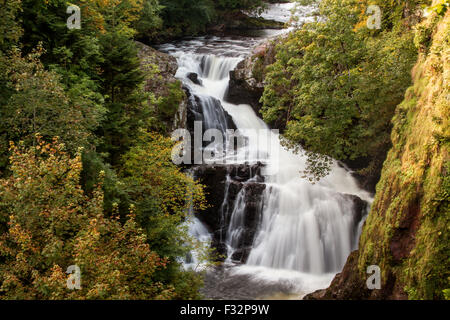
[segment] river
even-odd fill
[[[238,36],[208,36],[193,38],[162,45],[158,49],[176,57],[179,67],[177,76],[190,91],[192,102],[200,111],[204,129],[216,129],[223,132],[231,128],[226,116],[231,116],[234,126],[245,134],[246,130],[268,130],[264,147],[258,144],[247,145],[245,164],[260,163],[264,165],[259,176],[254,173],[246,182],[240,182],[241,188],[232,204],[226,211],[218,212],[226,222],[222,236],[228,257],[221,266],[207,270],[203,292],[207,299],[301,299],[305,294],[328,286],[336,273],[340,272],[350,252],[356,249],[363,219],[355,217],[351,195],[357,196],[369,205],[373,199],[369,193],[359,188],[356,181],[348,170],[334,162],[330,176],[313,185],[301,177],[300,173],[306,166],[306,157],[286,150],[281,146],[277,132],[269,132],[267,125],[258,117],[249,105],[234,105],[225,101],[229,80],[229,73],[257,46],[268,39],[289,32],[292,28],[281,30],[261,30]],[[246,184],[265,184],[260,199],[260,216],[245,263],[238,263],[232,258],[241,245],[246,220]],[[263,17],[285,22],[291,18],[292,3],[271,5]],[[203,241],[211,241],[211,231],[195,218],[190,228],[190,233]],[[296,14],[300,23],[312,20],[310,7],[299,7]],[[224,199],[226,203],[228,189],[233,182],[231,176],[227,176]],[[191,73],[197,74],[200,81],[197,85],[187,76]],[[231,165],[239,164],[239,159],[226,162]]]

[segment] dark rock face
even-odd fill
[[[261,218],[262,196],[266,186],[263,182],[264,178],[260,175],[262,163],[251,165],[244,164],[238,165],[203,165],[199,166],[194,169],[194,177],[206,186],[207,201],[210,207],[200,213],[195,215],[209,230],[213,235],[212,245],[218,254],[226,256],[227,252],[227,247],[225,243],[227,239],[230,221],[239,193],[244,192],[244,201],[243,224],[237,241],[238,245],[231,259],[237,262],[245,262],[250,252],[257,229]]]
[[[221,216],[219,213],[222,205],[225,192],[226,182],[226,178],[228,169],[226,166],[216,165],[202,165],[194,168],[194,178],[206,187],[205,192],[207,197],[207,201],[210,207],[200,213],[196,213],[196,216],[203,222],[210,232],[215,233],[221,229]],[[213,238],[216,238],[215,234]]]
[[[357,196],[349,194],[344,194],[343,196],[348,199],[350,199],[353,203],[353,212],[354,222],[353,227],[352,234],[357,235],[359,223],[365,218],[368,213],[368,206],[367,202],[366,202]],[[356,246],[358,242],[358,239],[354,238],[352,245]]]
[[[230,221],[239,193],[245,191],[244,202],[244,225],[240,231],[237,248],[234,253],[232,259],[236,261],[244,262],[249,255],[258,224],[260,220],[261,210],[260,211],[262,193],[265,188],[261,174],[261,163],[251,165],[244,164],[238,165],[202,165],[194,167],[194,178],[204,185],[208,203],[210,207],[200,213],[196,213],[197,218],[204,223],[213,236],[212,246],[218,255],[226,257],[228,249],[226,243]],[[219,100],[211,97],[199,97],[191,94],[188,88],[185,88],[188,97],[187,126],[193,138],[195,121],[202,121],[202,131],[213,128],[224,132],[228,129],[237,129],[231,117],[223,108]],[[193,82],[199,77],[195,74],[191,74],[190,78]],[[202,147],[206,146],[210,142],[203,142]]]
[[[381,148],[377,154],[369,157],[361,157],[354,160],[342,160],[343,164],[353,171],[352,176],[358,181],[359,187],[371,193],[375,193],[376,189],[376,185],[380,179],[381,175],[382,167],[387,155],[388,150],[390,146],[386,146],[385,148]],[[368,168],[371,167],[371,170],[363,170]]]
[[[232,242],[232,253],[231,260],[238,263],[245,263],[251,251],[255,237],[262,219],[263,197],[266,186],[264,179],[261,175],[262,163],[251,165],[246,164],[236,165],[201,165],[194,168],[194,177],[206,187],[207,200],[210,207],[200,213],[196,213],[196,217],[206,226],[213,236],[212,246],[217,253],[226,257],[228,249],[227,245],[230,235],[230,229],[231,219],[238,203],[241,212],[234,214],[239,214],[242,220],[238,226],[234,226],[234,234]],[[343,198],[353,201],[354,227],[353,232],[356,236],[359,223],[367,214],[367,203],[356,196],[342,193]]]
[[[284,23],[273,20],[267,20],[263,18],[252,17],[244,13],[240,10],[227,10],[219,13],[220,14],[216,22],[208,27],[208,33],[217,35],[221,36],[234,31],[241,32],[244,30],[251,30],[274,29],[284,29]]]
[[[203,100],[198,96],[192,95],[188,88],[185,88],[188,97],[187,110],[187,128],[192,134],[194,131],[194,121],[202,121],[203,130],[211,129],[212,128],[221,130],[223,133],[227,129],[237,129],[232,118],[223,108],[220,101],[212,97],[203,98]],[[208,114],[208,111],[215,115]],[[210,120],[214,118],[214,122]]]
[[[263,193],[266,187],[263,183],[252,182],[244,185],[245,196],[244,201],[245,204],[243,225],[238,242],[238,249],[233,252],[231,259],[236,262],[245,263],[250,253],[262,216],[262,207],[263,203],[262,198]]]
[[[247,59],[238,64],[235,70],[230,72],[230,78],[229,87],[226,94],[225,101],[235,104],[250,104],[255,111],[255,112],[259,113],[261,106],[259,101],[264,91],[264,86],[253,77],[252,70],[251,60]]]
[[[195,136],[194,127],[194,122],[198,121],[202,122],[202,147],[205,147],[211,142],[207,141],[203,141],[203,135],[206,130],[211,129],[219,129],[224,135],[227,129],[231,129],[235,130],[236,126],[232,118],[223,108],[220,101],[212,97],[205,98],[201,99],[199,96],[193,95],[187,87],[184,87],[188,99],[187,106],[187,129],[190,133],[192,139],[191,152],[191,159],[194,159],[195,146],[194,143]],[[215,121],[210,121],[212,117]]]
[[[187,78],[191,80],[194,84],[201,85],[201,86],[203,85],[202,81],[198,78],[198,74],[196,73],[188,73],[187,76]]]

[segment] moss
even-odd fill
[[[264,81],[265,75],[265,68],[264,57],[258,56],[254,58],[253,64],[252,75],[255,79],[256,80],[261,83]]]
[[[443,293],[445,300],[450,300],[450,289],[448,288],[444,290],[443,289]]]
[[[172,120],[177,112],[180,105],[183,100],[184,96],[184,92],[181,88],[181,84],[180,81],[175,81],[175,82],[168,84],[168,94],[159,98],[157,103],[158,113],[159,118],[164,121]]]
[[[449,14],[437,22],[436,18],[432,18],[419,27],[416,39],[422,46],[426,46],[428,50],[423,50],[413,73],[414,85],[407,90],[404,101],[399,105],[393,118],[392,147],[384,164],[381,178],[377,186],[377,193],[361,237],[358,264],[361,273],[367,265],[377,264],[382,268],[384,280],[391,273],[395,276],[396,286],[404,290],[410,299],[447,299],[450,279],[450,259],[449,240],[450,216],[449,197],[450,193],[449,120],[448,85],[449,81],[448,56],[450,39]],[[394,235],[407,230],[406,235],[395,241],[407,241],[409,237],[413,236],[413,245],[409,252],[405,249],[405,255],[398,262],[393,256],[390,245]]]
[[[437,24],[439,20],[439,18],[437,15],[430,19],[428,23],[424,23],[420,25],[416,28],[416,34],[414,40],[414,42],[416,46],[419,50],[421,52],[428,53],[432,44],[433,33]]]

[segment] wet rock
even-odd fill
[[[198,121],[202,121],[202,147],[206,147],[211,141],[203,141],[203,134],[208,129],[217,129],[224,133],[224,136],[227,129],[235,130],[236,126],[231,116],[226,111],[219,100],[212,97],[203,98],[192,94],[189,88],[185,87],[187,98],[187,130],[190,132],[192,145],[191,146],[191,158],[194,162],[194,140],[195,136],[194,127],[194,122]],[[210,112],[209,118],[211,118],[211,114],[215,114],[212,118],[216,121],[207,121],[210,120],[205,113]]]
[[[246,262],[248,258],[251,250],[251,246],[250,248],[241,248],[234,251],[231,257],[231,260],[235,262],[241,263],[245,263],[245,260]]]
[[[342,196],[347,199],[348,199],[353,202],[353,211],[352,209],[353,217],[353,227],[352,234],[357,235],[358,233],[358,229],[361,221],[367,216],[368,212],[368,203],[357,196],[349,194],[343,194]],[[352,242],[352,246],[357,246],[358,240],[360,240],[355,237]]]
[[[221,238],[217,236],[215,236],[214,238],[213,236],[212,248],[214,248],[214,251],[213,251],[215,258],[216,261],[225,261],[227,254],[227,247],[225,243],[219,240]]]
[[[262,217],[262,209],[263,203],[262,199],[263,193],[266,187],[264,183],[248,182],[244,184],[244,202],[245,206],[243,214],[243,224],[239,233],[238,244],[231,257],[232,261],[242,263],[246,262],[252,248],[255,237],[258,230],[258,227]]]
[[[261,177],[261,170],[262,166],[263,166],[261,162],[258,162],[258,163],[251,165],[242,164],[240,165],[230,167],[230,174],[231,178],[232,178],[239,181],[246,181],[256,176]]]
[[[222,218],[220,212],[221,207],[224,199],[227,170],[225,166],[203,165],[195,167],[194,176],[201,184],[205,185],[206,199],[209,205],[207,209],[199,213],[196,213],[197,218],[205,224],[209,231],[214,232],[221,229]]]
[[[257,202],[259,202],[261,197],[262,192],[266,189],[266,185],[262,183],[247,183],[244,188],[246,193],[246,203],[251,204]]]
[[[198,78],[198,74],[196,73],[188,73],[187,76],[188,80],[189,79],[195,84],[202,86],[203,84],[203,82]]]
[[[230,72],[230,78],[229,87],[226,94],[225,99],[227,102],[235,104],[247,104],[251,105],[255,112],[259,113],[261,106],[259,101],[264,91],[264,84],[256,80],[253,76],[253,64],[251,59],[246,59],[238,64],[237,68]]]
[[[244,192],[244,203],[245,205],[243,223],[238,241],[238,245],[231,259],[237,262],[245,262],[250,252],[261,219],[262,207],[262,198],[266,185],[260,181],[265,180],[260,175],[262,163],[257,163],[250,165],[243,164],[237,165],[202,165],[194,168],[194,176],[198,181],[206,186],[206,195],[207,201],[210,206],[205,210],[196,214],[196,216],[208,229],[213,234],[212,245],[218,255],[227,255],[227,249],[225,242],[228,236],[227,232],[229,227],[230,221],[237,198],[240,192]]]
[[[194,130],[194,121],[202,121],[202,125],[203,131],[213,128],[224,132],[228,129],[236,130],[236,126],[232,118],[223,107],[219,99],[211,97],[200,97],[191,93],[188,88],[186,88],[188,97],[187,108],[187,128],[193,136]],[[209,122],[205,114],[205,110],[214,114],[211,118],[216,120],[213,122]],[[203,145],[209,144],[207,143]]]
[[[357,180],[359,187],[371,193],[375,194],[376,189],[376,185],[380,179],[381,175],[382,167],[387,155],[390,145],[385,145],[378,150],[377,154],[369,157],[360,157],[356,159],[352,160],[347,159],[343,161],[339,164],[348,169],[353,171],[352,176]],[[363,170],[368,168],[372,168],[369,170]]]
[[[347,199],[348,199],[353,202],[353,208],[354,220],[356,224],[360,222],[367,214],[367,210],[368,206],[367,202],[358,197],[359,196],[348,194],[343,194],[342,196]]]
[[[238,194],[242,188],[243,186],[244,185],[240,182],[232,180],[229,185],[228,194],[228,198],[233,204],[236,199]]]

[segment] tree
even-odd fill
[[[21,0],[2,0],[0,3],[0,51],[4,52],[11,48],[11,46],[17,43],[19,39],[22,34],[22,29],[19,22],[17,21],[17,17],[18,13],[21,9]]]
[[[138,33],[138,37],[142,39],[149,40],[155,39],[160,31],[162,26],[163,22],[160,16],[160,13],[163,8],[164,7],[160,5],[158,0],[147,0],[144,5],[141,16],[139,20],[135,22],[134,27]]]
[[[126,152],[134,139],[143,119],[145,111],[145,95],[141,92],[144,77],[140,69],[140,62],[137,56],[137,50],[133,41],[127,36],[120,34],[117,30],[103,35],[100,40],[104,60],[101,65],[102,73],[102,92],[105,97],[106,107],[108,110],[107,116],[98,133],[103,139],[103,143],[100,147],[100,151],[108,153],[111,165],[117,165],[120,157]]]
[[[160,2],[163,7],[161,14],[164,24],[165,35],[168,35],[172,37],[179,37],[185,35],[194,35],[204,30],[207,24],[211,22],[215,16],[214,3],[210,0],[200,0],[196,1],[184,0],[160,0]]]
[[[164,299],[172,297],[172,288],[153,281],[153,275],[157,269],[164,268],[166,261],[149,249],[145,235],[135,221],[132,213],[123,225],[118,219],[105,217],[103,213],[103,195],[100,185],[90,198],[85,195],[79,183],[82,165],[80,152],[73,158],[64,150],[64,146],[56,139],[49,145],[38,136],[36,146],[28,148],[11,144],[11,176],[0,181],[0,216],[2,221],[7,223],[6,231],[0,237],[0,297],[6,299]],[[78,265],[81,269],[81,290],[68,290],[66,283],[67,276],[64,271],[71,265]]]
[[[73,2],[80,7],[83,18],[83,25],[97,33],[106,33],[112,30],[120,30],[120,33],[130,36],[134,35],[136,31],[133,28],[133,24],[137,22],[142,15],[146,2],[149,1],[153,4],[158,4],[153,0],[102,0],[82,1],[78,0]]]
[[[200,245],[189,237],[183,225],[188,218],[187,214],[191,206],[200,211],[205,208],[206,204],[202,186],[189,177],[170,161],[174,142],[156,133],[148,133],[141,131],[138,141],[125,156],[122,177],[130,198],[136,210],[137,220],[145,231],[149,245],[161,256],[168,258],[167,268],[157,274],[167,283],[177,283],[175,293],[181,297],[180,289],[184,293],[184,288],[191,287],[189,296],[195,293],[201,284],[199,277],[185,272],[181,272],[179,263],[193,247],[187,244],[192,243],[194,247]]]
[[[60,83],[60,78],[56,73],[46,70],[39,59],[43,52],[43,48],[39,47],[24,58],[19,50],[13,50],[11,57],[1,57],[0,64],[4,65],[1,76],[4,86],[4,93],[0,102],[0,116],[2,120],[0,124],[0,150],[2,150],[0,167],[5,167],[6,163],[7,145],[9,141],[17,141],[22,140],[27,145],[35,145],[36,141],[35,135],[39,133],[45,139],[50,139],[55,136],[59,136],[63,142],[67,144],[68,150],[73,152],[80,146],[86,146],[92,137],[91,130],[97,127],[103,114],[101,107],[97,105],[92,105],[90,99],[75,95],[73,100],[69,99]]]
[[[263,8],[265,4],[265,2],[261,0],[219,0],[216,2],[216,6],[220,9],[230,10],[235,9],[254,10],[261,8]]]
[[[262,99],[263,105],[262,112],[265,120],[286,129],[284,135],[288,146],[293,147],[299,143],[303,145],[307,151],[309,165],[305,173],[312,179],[319,179],[329,173],[330,157],[340,160],[365,162],[364,168],[360,173],[369,176],[379,172],[385,155],[390,145],[390,122],[397,104],[401,102],[405,90],[410,82],[409,73],[416,57],[412,35],[408,29],[397,31],[393,30],[373,31],[360,27],[361,12],[365,13],[366,3],[354,0],[339,1],[333,0],[321,1],[320,10],[325,19],[305,26],[291,35],[278,47],[277,62],[268,68],[265,90]]]

